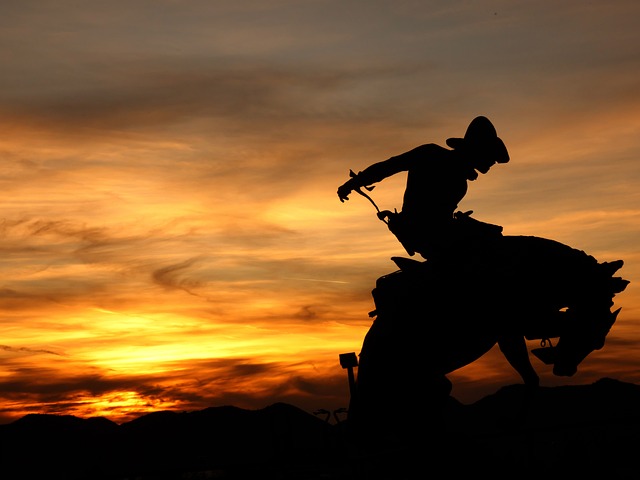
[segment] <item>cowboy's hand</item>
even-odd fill
[[[337,193],[340,200],[342,202],[349,199],[348,197],[350,193],[355,189],[353,188],[357,188],[354,184],[353,179],[350,180],[346,182],[338,188]]]

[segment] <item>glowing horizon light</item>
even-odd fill
[[[174,410],[179,408],[181,402],[173,400],[169,400],[147,396],[141,396],[140,393],[133,391],[119,391],[113,392],[105,393],[97,397],[89,396],[76,398],[76,405],[71,406],[66,410],[72,415],[83,418],[98,417],[116,418],[120,423],[124,419],[133,418],[152,411],[167,410]]]
[[[75,415],[85,418],[89,416],[117,417],[121,418],[130,415],[135,415],[152,410],[164,410],[175,409],[179,407],[180,402],[148,397],[142,397],[138,392],[132,391],[119,391],[104,394],[97,398],[91,397],[79,400],[81,406],[76,407],[78,413]]]
[[[5,411],[11,411],[11,420],[20,418],[29,414],[62,415],[71,415],[84,419],[96,417],[103,417],[111,419],[117,423],[130,420],[151,411],[170,410],[179,410],[182,402],[141,395],[137,392],[129,390],[105,393],[99,396],[77,394],[63,402],[43,402],[30,403],[22,401],[17,401],[12,404],[4,405]]]

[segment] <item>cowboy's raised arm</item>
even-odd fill
[[[423,145],[412,150],[377,163],[373,164],[349,179],[349,180],[339,187],[337,192],[341,203],[348,199],[348,195],[354,190],[358,188],[371,185],[402,171],[408,171],[411,167],[420,157],[424,156],[424,151],[429,145]]]

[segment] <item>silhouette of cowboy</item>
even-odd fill
[[[468,189],[468,181],[476,180],[479,173],[486,174],[495,163],[508,163],[509,155],[505,145],[498,136],[492,123],[485,116],[478,116],[471,121],[463,138],[450,138],[445,141],[451,150],[432,143],[419,146],[409,151],[374,164],[359,172],[338,188],[338,197],[343,202],[349,198],[349,194],[354,190],[362,193],[360,188],[369,186],[402,171],[408,171],[402,209],[400,212],[382,211],[377,215],[385,222],[411,256],[417,252],[427,260],[449,254],[464,255],[481,248],[484,241],[501,236],[502,227],[478,221],[470,217],[470,212],[455,212]]]

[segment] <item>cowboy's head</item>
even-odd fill
[[[484,174],[496,163],[507,163],[509,160],[509,155],[505,145],[501,139],[497,136],[496,130],[491,122],[485,116],[478,116],[472,120],[467,129],[464,138],[450,138],[446,140],[447,145],[455,150],[464,154],[471,161],[471,166]]]

